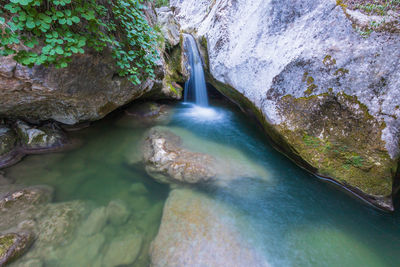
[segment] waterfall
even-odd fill
[[[208,98],[203,67],[202,61],[200,55],[196,42],[193,36],[188,34],[184,34],[184,47],[190,66],[190,79],[185,83],[185,87],[184,98],[185,102],[194,102],[198,105],[203,106],[208,106]]]

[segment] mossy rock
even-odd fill
[[[28,233],[7,233],[9,234],[0,235],[0,266],[7,264],[19,257],[28,249],[34,240],[32,234]]]
[[[268,123],[263,114],[250,100],[230,86],[216,81],[210,74],[206,73],[208,81],[212,83],[218,90],[261,123],[272,143],[282,152],[298,164],[311,172],[320,176],[334,180],[362,198],[379,207],[389,210],[393,210],[392,196],[394,180],[396,175],[398,164],[398,159],[390,157],[385,147],[385,142],[381,140],[382,131],[386,126],[384,121],[380,121],[370,115],[367,108],[355,97],[340,93],[336,94],[328,93],[297,98],[290,95],[283,96],[278,103],[278,111],[287,119],[280,125],[272,125]]]
[[[30,151],[39,150],[49,150],[63,147],[67,143],[67,139],[65,134],[61,130],[57,128],[53,125],[43,126],[42,127],[32,126],[22,121],[18,120],[15,124],[16,131],[21,141],[23,149]]]
[[[356,98],[342,93],[335,95],[326,94],[308,97],[296,98],[289,96],[283,97],[279,104],[279,110],[289,122],[276,126],[288,142],[292,145],[295,152],[318,170],[318,174],[333,178],[341,183],[355,188],[366,194],[378,199],[391,198],[393,176],[396,171],[397,161],[390,158],[381,137],[385,125],[384,121],[379,121],[369,114],[367,109]]]

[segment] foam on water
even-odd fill
[[[182,115],[186,117],[194,120],[197,122],[213,122],[220,121],[224,120],[225,117],[223,113],[214,108],[200,106],[192,104],[190,104],[190,108],[186,109]]]

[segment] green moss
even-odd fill
[[[346,10],[347,6],[344,2],[343,0],[337,0],[336,3],[336,5],[340,6],[344,11]]]
[[[315,89],[319,88],[314,84],[310,84],[312,85],[308,86],[307,90],[305,92],[306,95],[311,95],[315,90]]]
[[[296,153],[310,165],[315,167],[320,175],[333,178],[345,185],[356,188],[367,194],[375,196],[390,196],[392,191],[392,182],[393,172],[397,167],[396,160],[392,160],[385,149],[385,144],[381,139],[381,129],[385,126],[384,121],[380,122],[370,115],[366,107],[359,102],[357,98],[340,93],[336,97],[324,94],[316,96],[298,98],[288,97],[282,98],[282,109],[285,114],[296,130],[292,130],[284,124],[278,126],[279,131],[292,146]],[[315,110],[316,104],[319,108],[319,117],[324,119],[315,120],[311,115],[304,115],[311,110]],[[345,111],[343,107],[352,107],[359,106],[358,112],[363,111],[358,115],[353,117],[357,112],[351,110]]]
[[[323,60],[323,64],[327,67],[330,67],[336,65],[336,59],[335,59],[330,55],[326,55]]]
[[[334,72],[334,75],[337,76],[341,77],[344,76],[349,73],[349,70],[342,68],[340,68]]]
[[[15,235],[11,234],[7,234],[9,235],[4,235],[0,237],[0,260],[4,258],[2,257],[5,257],[7,253],[14,243],[16,238]]]

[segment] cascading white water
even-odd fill
[[[192,35],[184,34],[184,46],[185,50],[190,66],[190,79],[185,83],[185,87],[184,98],[185,102],[195,102],[195,104],[202,106],[208,106],[208,98],[203,66],[199,51],[197,47],[196,42]]]

